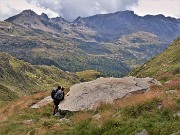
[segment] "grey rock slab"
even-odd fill
[[[123,78],[99,78],[93,81],[76,84],[71,87],[70,90],[65,97],[65,99],[60,103],[59,108],[62,110],[77,111],[89,109],[94,109],[92,108],[97,105],[95,104],[101,102],[108,103],[113,103],[114,100],[117,99],[125,97],[128,93],[130,93],[138,91],[143,91],[148,90],[151,85],[160,85],[160,82],[152,78],[147,77],[147,78],[126,77],[125,77]]]
[[[37,103],[31,106],[31,108],[37,109],[38,108],[45,106],[53,101],[51,97],[52,96],[49,96],[43,99]]]

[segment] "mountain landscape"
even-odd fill
[[[168,49],[167,49],[159,55],[152,59],[136,69],[132,72],[131,71],[130,75],[140,77],[146,77],[144,76],[155,77],[159,79],[159,80],[163,79],[161,80],[165,79],[166,82],[166,78],[176,79],[180,78],[179,74],[180,72],[180,53],[179,55],[180,49],[180,37],[178,37],[178,38],[174,40],[174,42],[170,45]]]
[[[5,134],[11,135],[18,134],[41,134],[48,135],[52,134],[54,135],[59,134],[72,135],[98,135],[113,134],[111,135],[122,134],[131,134],[136,135],[143,134],[147,135],[149,134],[168,135],[172,134],[178,135],[180,130],[179,126],[180,122],[179,114],[180,110],[180,84],[178,68],[179,62],[179,54],[178,52],[180,40],[178,37],[169,47],[169,48],[156,57],[152,59],[145,64],[131,72],[130,75],[143,77],[152,76],[161,81],[163,85],[155,85],[146,90],[142,87],[146,87],[144,83],[143,78],[136,79],[137,83],[132,82],[127,77],[123,82],[123,78],[99,78],[98,80],[74,85],[70,88],[77,94],[83,92],[82,98],[89,92],[93,92],[91,88],[87,87],[93,87],[102,94],[107,97],[114,93],[115,87],[118,91],[118,85],[122,86],[119,88],[123,93],[129,90],[136,90],[127,85],[130,81],[134,87],[141,87],[146,91],[128,94],[124,97],[116,100],[112,103],[104,103],[100,102],[96,109],[90,110],[73,112],[75,111],[61,111],[60,117],[54,117],[52,114],[52,104],[48,104],[43,107],[36,109],[30,107],[51,93],[49,91],[45,91],[11,101],[5,101],[0,103],[0,129],[1,127],[0,134],[4,135]],[[75,73],[82,79],[91,78],[91,75],[94,71],[81,72]],[[13,63],[13,59],[17,62],[18,60],[6,54],[6,57],[10,57],[12,60],[7,60],[3,63],[10,63],[14,68],[21,65]],[[66,95],[64,103],[70,102],[71,98],[69,97],[75,98],[71,95]],[[41,67],[28,64],[31,68],[35,67],[41,72]],[[159,70],[168,62],[168,67],[163,70]],[[47,68],[54,69],[60,72],[56,67],[46,67]],[[1,87],[2,90],[6,92],[6,88]],[[71,106],[71,102],[68,106],[74,107],[79,105]],[[153,84],[151,78],[149,84]],[[102,93],[105,89],[107,93]],[[26,63],[22,61],[18,61],[21,63]],[[81,90],[80,86],[84,84]],[[98,97],[104,99],[101,95]],[[111,98],[118,96],[114,95]],[[120,92],[116,91],[122,96]],[[87,97],[92,100],[90,96]],[[156,71],[153,74],[152,71]],[[130,78],[134,80],[132,76]],[[150,78],[146,78],[147,81]],[[112,80],[109,82],[106,80]],[[73,100],[77,102],[77,99]],[[75,87],[77,88],[75,92]],[[63,107],[68,107],[67,105]]]
[[[79,17],[71,23],[60,17],[54,18],[50,18],[45,14],[37,15],[33,10],[24,10],[23,12],[15,16],[11,17],[0,23],[0,34],[1,38],[0,43],[0,52],[7,52],[16,57],[32,64],[45,65],[53,65],[65,71],[69,71],[73,72],[93,69],[101,72],[106,75],[120,77],[128,74],[133,68],[138,66],[155,56],[168,47],[169,43],[179,35],[180,33],[179,29],[180,25],[179,19],[168,17],[162,15],[141,17],[135,14],[131,11],[125,11],[109,14],[90,16],[92,17],[83,18]],[[150,47],[152,51],[149,51]]]
[[[154,15],[138,16],[132,11],[120,11],[115,13],[103,14],[99,14],[87,17],[79,17],[72,22],[66,21],[63,17],[50,18],[43,12],[40,16],[31,10],[25,10],[18,14],[0,22],[0,135],[14,135],[18,134],[33,135],[117,135],[121,134],[128,135],[180,135],[180,129],[180,49],[180,19],[169,17],[162,15]],[[52,116],[52,100],[50,96],[51,90],[59,85],[65,87],[65,99],[60,103],[58,115]]]
[[[102,76],[101,73],[94,71],[87,71],[74,73],[66,72],[63,71],[54,66],[49,66],[41,65],[37,66],[17,59],[6,53],[0,53],[0,86],[1,90],[0,95],[1,93],[0,101],[9,101],[13,100],[13,98],[24,95],[27,95],[51,89],[56,86],[60,84],[67,88],[68,87],[73,84],[77,83],[81,81],[87,81],[95,79],[98,77]]]

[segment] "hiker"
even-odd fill
[[[54,115],[58,112],[58,106],[63,99],[64,101],[64,88],[60,86],[58,86],[57,89],[53,90],[52,89],[51,96],[53,100],[54,106],[53,116]]]

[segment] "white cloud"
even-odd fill
[[[108,13],[112,12],[121,11],[129,9],[131,9],[132,6],[136,5],[138,0],[50,0],[52,1],[46,0],[26,0],[30,3],[37,3],[35,4],[41,7],[47,8],[53,11],[58,13],[64,18],[68,20],[72,21],[79,16],[84,17],[93,15],[97,14]]]
[[[34,3],[29,3],[25,0],[0,0],[0,20],[2,20],[6,19],[11,16],[15,15],[21,12],[26,9],[31,9],[37,13],[37,14],[41,14],[43,12],[47,14],[49,15],[47,16],[54,17],[58,16],[59,15],[55,12],[47,8],[47,9],[44,8],[39,6]]]
[[[27,9],[31,9],[37,13],[40,14],[43,12],[47,14],[50,17],[62,16],[64,18],[70,21],[72,21],[79,16],[84,17],[93,15],[97,14],[112,13],[117,11],[130,10],[134,10],[136,14],[140,15],[153,14],[151,15],[159,14],[163,14],[166,16],[180,17],[180,0],[0,0],[0,20],[2,20],[19,13],[23,10]]]
[[[138,6],[133,8],[134,12],[139,15],[143,16],[148,14],[155,15],[160,14],[164,14],[165,16],[169,16],[173,17],[180,18],[180,0],[139,0],[138,5]]]

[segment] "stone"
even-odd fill
[[[176,94],[177,92],[177,90],[170,90],[166,91],[166,94]]]
[[[101,115],[99,113],[93,116],[92,117],[92,118],[97,120],[101,118]]]
[[[60,117],[60,112],[58,112],[53,116]]]
[[[141,132],[134,134],[137,135],[148,135],[148,133],[144,128]]]
[[[34,123],[35,122],[31,119],[29,120],[25,120],[24,119],[23,124],[29,125]]]
[[[146,91],[153,85],[161,85],[161,83],[154,79],[149,77],[145,78],[127,77],[123,77],[125,78],[99,78],[93,81],[76,84],[71,87],[70,86],[70,90],[65,97],[65,99],[60,103],[59,107],[61,110],[78,111],[83,110],[92,109],[96,106],[98,106],[101,102],[106,103],[113,103],[114,100],[125,97],[131,95],[131,93],[141,91]]]
[[[121,118],[121,114],[122,113],[118,112],[114,114],[113,113],[112,118]]]
[[[65,118],[60,118],[62,119],[58,120],[58,122],[66,124],[71,122],[69,119]]]
[[[43,99],[37,103],[31,106],[31,108],[36,109],[40,108],[41,107],[45,106],[53,101],[51,97],[52,96],[49,96]]]
[[[180,131],[177,132],[170,135],[179,135],[180,133]]]
[[[174,114],[174,117],[177,117],[175,116],[180,117],[180,112],[178,112]]]

